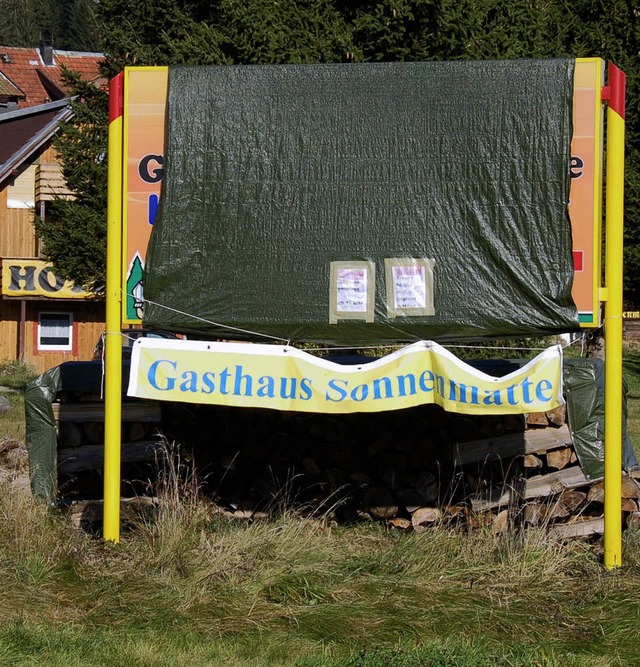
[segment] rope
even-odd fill
[[[244,329],[220,323],[195,315],[146,299],[144,299],[144,303],[149,303],[172,312],[213,326],[254,336],[266,338],[283,342],[288,344],[290,339],[283,338],[259,332]],[[133,295],[125,292],[122,292],[127,296],[133,297]]]
[[[284,338],[217,322],[146,299],[145,302],[194,320],[220,328],[245,334],[251,336],[261,337],[281,342],[288,346],[291,345],[291,339]],[[312,352],[327,352],[365,350],[399,349],[405,347],[408,343],[400,344],[387,344],[367,346],[308,347],[303,350]],[[448,348],[479,350],[504,350],[534,352],[539,352],[548,348],[542,347],[517,347],[470,344],[443,344],[443,347]],[[581,343],[583,356],[586,342],[586,334],[582,333],[579,338],[561,345],[563,349]],[[123,292],[127,296],[133,297],[131,293]],[[120,334],[126,336],[125,332]]]

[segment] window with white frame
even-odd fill
[[[48,313],[44,312],[38,314],[38,333],[37,342],[38,350],[69,351],[73,350],[73,317],[72,313]]]

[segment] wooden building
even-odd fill
[[[42,257],[33,222],[35,214],[46,217],[47,203],[57,196],[72,197],[66,188],[59,160],[51,143],[61,123],[71,118],[72,113],[61,79],[62,65],[79,71],[85,79],[98,81],[100,54],[81,54],[53,50],[49,44],[38,49],[0,47],[0,258],[2,269],[0,283],[0,360],[19,360],[43,371],[64,361],[91,359],[95,345],[104,329],[104,302],[60,279]]]

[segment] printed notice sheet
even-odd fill
[[[375,293],[375,265],[370,262],[355,261],[353,262],[340,261],[331,263],[330,323],[336,323],[338,319],[361,319],[369,322],[373,321]]]
[[[368,277],[366,269],[354,269],[344,268],[337,270],[336,275],[337,300],[336,309],[338,313],[350,312],[361,313],[366,312],[367,308],[367,282]]]
[[[403,316],[414,316],[435,315],[433,300],[433,268],[436,262],[432,259],[393,258],[385,260],[387,299],[387,306],[389,317]]]

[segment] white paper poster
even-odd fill
[[[413,265],[415,266],[392,266],[393,291],[396,308],[406,309],[409,308],[426,308],[426,289],[425,270],[423,266]]]
[[[424,258],[386,258],[385,263],[385,278],[387,294],[387,308],[389,317],[408,316],[427,316],[435,314],[433,280],[433,270],[436,260]]]
[[[358,319],[372,322],[374,318],[375,286],[375,266],[372,262],[364,261],[335,261],[330,264],[331,279],[330,296],[330,310],[329,317],[330,323],[336,323],[340,319]]]
[[[338,313],[350,312],[363,313],[367,311],[367,271],[364,269],[338,269],[336,273],[337,293],[337,300],[336,309]]]

